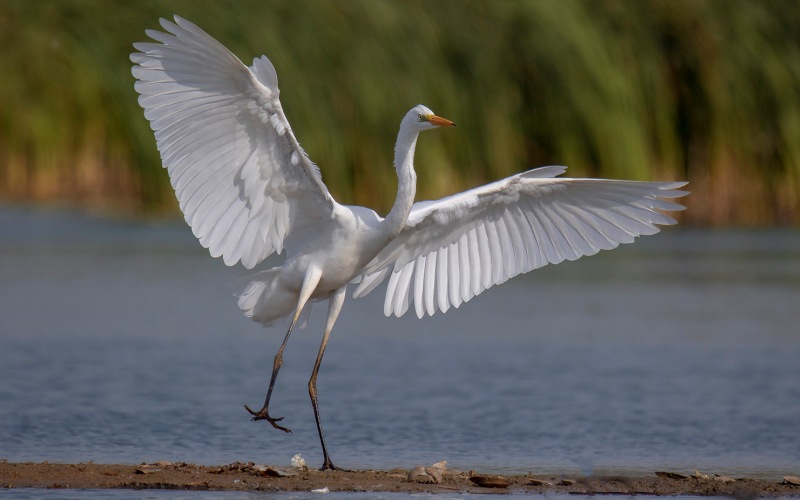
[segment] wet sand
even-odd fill
[[[221,466],[201,466],[192,464],[164,462],[136,465],[81,463],[76,464],[18,463],[0,461],[0,488],[102,488],[253,491],[307,491],[318,490],[356,492],[465,492],[478,493],[511,491],[517,493],[545,494],[697,495],[733,496],[739,498],[752,498],[768,496],[800,496],[800,478],[788,476],[781,481],[771,481],[700,474],[696,476],[663,472],[644,477],[590,477],[515,475],[495,476],[473,471],[455,471],[443,465],[386,471],[373,471],[323,472],[299,468],[258,465],[251,463],[237,463]]]

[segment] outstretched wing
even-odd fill
[[[251,268],[274,252],[291,251],[293,242],[304,239],[321,223],[329,218],[336,203],[323,183],[318,169],[307,157],[294,136],[280,104],[276,72],[266,56],[256,59],[249,69],[229,50],[194,24],[175,15],[176,24],[161,18],[161,26],[169,33],[147,30],[147,35],[159,43],[135,43],[136,53],[131,54],[136,91],[140,94],[139,102],[154,131],[163,164],[167,168],[181,208],[195,235],[214,257],[222,256],[228,266],[240,261],[247,268]]]
[[[654,234],[660,230],[656,225],[674,224],[675,220],[657,210],[673,211],[682,210],[684,206],[663,199],[676,198],[689,193],[677,190],[687,183],[642,182],[617,180],[553,178],[567,170],[559,165],[531,170],[475,189],[438,200],[413,204],[405,229],[367,267],[353,296],[359,297],[369,293],[389,275],[384,307],[385,315],[403,316],[413,301],[418,317],[458,306],[490,287],[517,275],[547,265],[575,259],[633,241],[636,236]]]

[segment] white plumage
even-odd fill
[[[141,52],[131,56],[139,101],[155,133],[157,144],[186,220],[201,243],[215,257],[221,256],[228,266],[240,262],[249,269],[273,253],[284,249],[288,235],[294,231],[297,218],[323,218],[330,215],[334,203],[316,168],[307,158],[291,131],[280,104],[276,72],[266,57],[256,59],[249,69],[226,48],[192,23],[176,17],[178,25],[162,19],[161,25],[172,34],[148,30],[147,35],[161,43],[138,43],[133,46]]]
[[[543,266],[594,254],[633,241],[634,236],[658,233],[657,224],[674,224],[675,220],[655,210],[681,210],[683,206],[661,199],[679,196],[685,192],[675,190],[686,183],[656,183],[591,179],[555,179],[566,167],[553,166],[531,170],[488,185],[436,201],[415,204],[401,233],[383,249],[365,270],[365,276],[354,293],[355,298],[366,295],[390,274],[384,309],[386,315],[403,316],[413,300],[418,317],[458,306],[490,287],[517,275]]]
[[[285,264],[244,277],[234,283],[239,306],[248,316],[268,326],[287,317],[292,321],[274,362],[269,389],[262,410],[250,412],[255,420],[267,420],[276,428],[289,432],[267,411],[288,338],[311,301],[329,300],[329,313],[309,387],[324,456],[323,469],[335,469],[326,450],[317,407],[316,380],[324,349],[343,302],[348,282],[358,283],[353,296],[365,296],[388,278],[384,314],[402,316],[412,306],[419,317],[459,306],[492,286],[539,267],[597,253],[659,231],[657,225],[675,224],[675,220],[659,211],[683,210],[683,206],[667,200],[688,194],[678,189],[686,183],[557,178],[567,169],[560,166],[542,167],[439,200],[414,203],[416,180],[413,159],[419,131],[453,124],[420,105],[411,109],[402,120],[395,151],[399,190],[392,210],[384,219],[368,208],[338,205],[322,182],[319,169],[310,161],[296,139],[281,107],[276,71],[266,56],[255,59],[249,68],[221,44],[192,23],[176,16],[175,23],[161,19],[165,32],[146,31],[157,43],[137,43],[131,58],[140,103],[150,124],[185,218],[202,245],[230,266],[240,262],[249,270],[275,252],[286,252]]]

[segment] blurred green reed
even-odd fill
[[[690,180],[692,185],[685,218],[696,223],[726,225],[800,223],[800,3],[796,0],[481,0],[209,1],[187,0],[0,0],[0,197],[9,200],[59,202],[134,212],[172,212],[176,206],[152,136],[136,100],[128,57],[133,42],[147,40],[143,30],[158,27],[157,19],[177,13],[201,26],[249,64],[256,55],[267,54],[278,70],[284,107],[303,146],[322,169],[324,179],[340,202],[364,204],[385,212],[393,202],[396,179],[391,168],[393,143],[400,119],[408,108],[421,102],[458,123],[458,128],[425,135],[417,151],[418,199],[438,197],[545,163],[570,165],[569,176]]]

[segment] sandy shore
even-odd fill
[[[405,470],[375,471],[323,472],[293,468],[237,463],[221,466],[200,466],[191,464],[164,462],[136,465],[83,463],[73,464],[31,463],[13,463],[0,460],[0,488],[112,488],[145,489],[272,491],[306,491],[317,490],[363,492],[496,492],[576,494],[713,495],[749,498],[768,496],[800,496],[800,478],[788,477],[781,482],[719,476],[688,475],[660,472],[647,477],[592,477],[588,478],[561,476],[492,476],[473,471],[455,471],[443,465]]]

